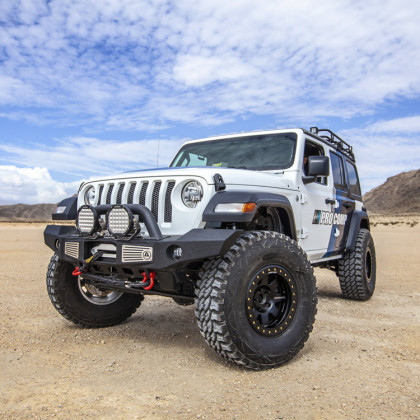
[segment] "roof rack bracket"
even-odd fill
[[[355,158],[352,146],[341,138],[334,132],[328,129],[320,129],[317,127],[310,127],[310,133],[319,137],[353,160],[354,162]]]

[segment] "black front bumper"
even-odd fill
[[[142,239],[134,238],[130,240],[118,239],[109,237],[96,239],[80,236],[76,228],[72,226],[48,225],[44,232],[45,244],[58,254],[60,259],[79,265],[93,254],[91,249],[101,244],[112,244],[116,247],[115,258],[103,257],[96,261],[95,265],[102,268],[106,271],[127,274],[127,277],[131,277],[130,272],[135,272],[139,270],[170,271],[174,272],[188,268],[191,264],[205,260],[212,257],[223,256],[234,243],[242,231],[238,230],[200,229],[193,229],[182,236],[170,236],[159,238]],[[152,247],[152,257],[150,261],[137,261],[123,262],[123,246]],[[180,247],[183,255],[176,259],[172,256],[174,247]]]

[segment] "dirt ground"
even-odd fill
[[[258,419],[420,418],[420,412],[420,253],[418,245],[420,237],[420,222],[412,218],[396,221],[378,220],[372,229],[377,251],[378,274],[376,292],[369,302],[356,302],[343,299],[334,273],[324,270],[316,270],[319,293],[318,312],[314,330],[301,353],[290,363],[280,368],[261,372],[246,371],[224,362],[206,345],[195,323],[193,307],[180,307],[168,298],[147,297],[134,317],[119,326],[98,330],[80,329],[62,318],[51,305],[45,288],[45,273],[52,252],[43,244],[43,225],[15,224],[0,224],[0,418],[9,419],[55,417],[69,419],[87,418],[138,419]]]

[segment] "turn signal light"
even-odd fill
[[[242,213],[253,213],[257,206],[256,203],[245,203],[242,208]]]

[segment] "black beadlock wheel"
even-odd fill
[[[209,260],[204,264],[196,289],[196,319],[201,332],[209,345],[221,356],[241,366],[252,369],[264,369],[278,366],[288,361],[300,351],[309,337],[315,319],[317,299],[315,279],[312,268],[305,254],[297,243],[286,236],[275,232],[257,231],[244,233],[231,248],[223,258]]]
[[[338,275],[341,289],[344,296],[349,299],[365,301],[371,298],[374,292],[376,284],[376,254],[373,239],[368,229],[360,229],[357,238],[354,250],[345,254],[338,264]]]
[[[71,274],[74,268],[71,264],[60,260],[57,254],[54,254],[48,267],[46,279],[48,294],[52,303],[55,308],[63,317],[79,326],[95,328],[106,327],[118,324],[130,317],[136,311],[144,297],[141,295],[127,294],[111,290],[100,289],[86,283],[83,280],[80,276],[76,277]]]
[[[268,337],[274,337],[283,334],[292,322],[296,313],[298,297],[296,295],[297,286],[293,276],[284,267],[277,265],[272,265],[260,269],[253,277],[248,287],[245,305],[246,307],[247,318],[251,326],[258,334]]]

